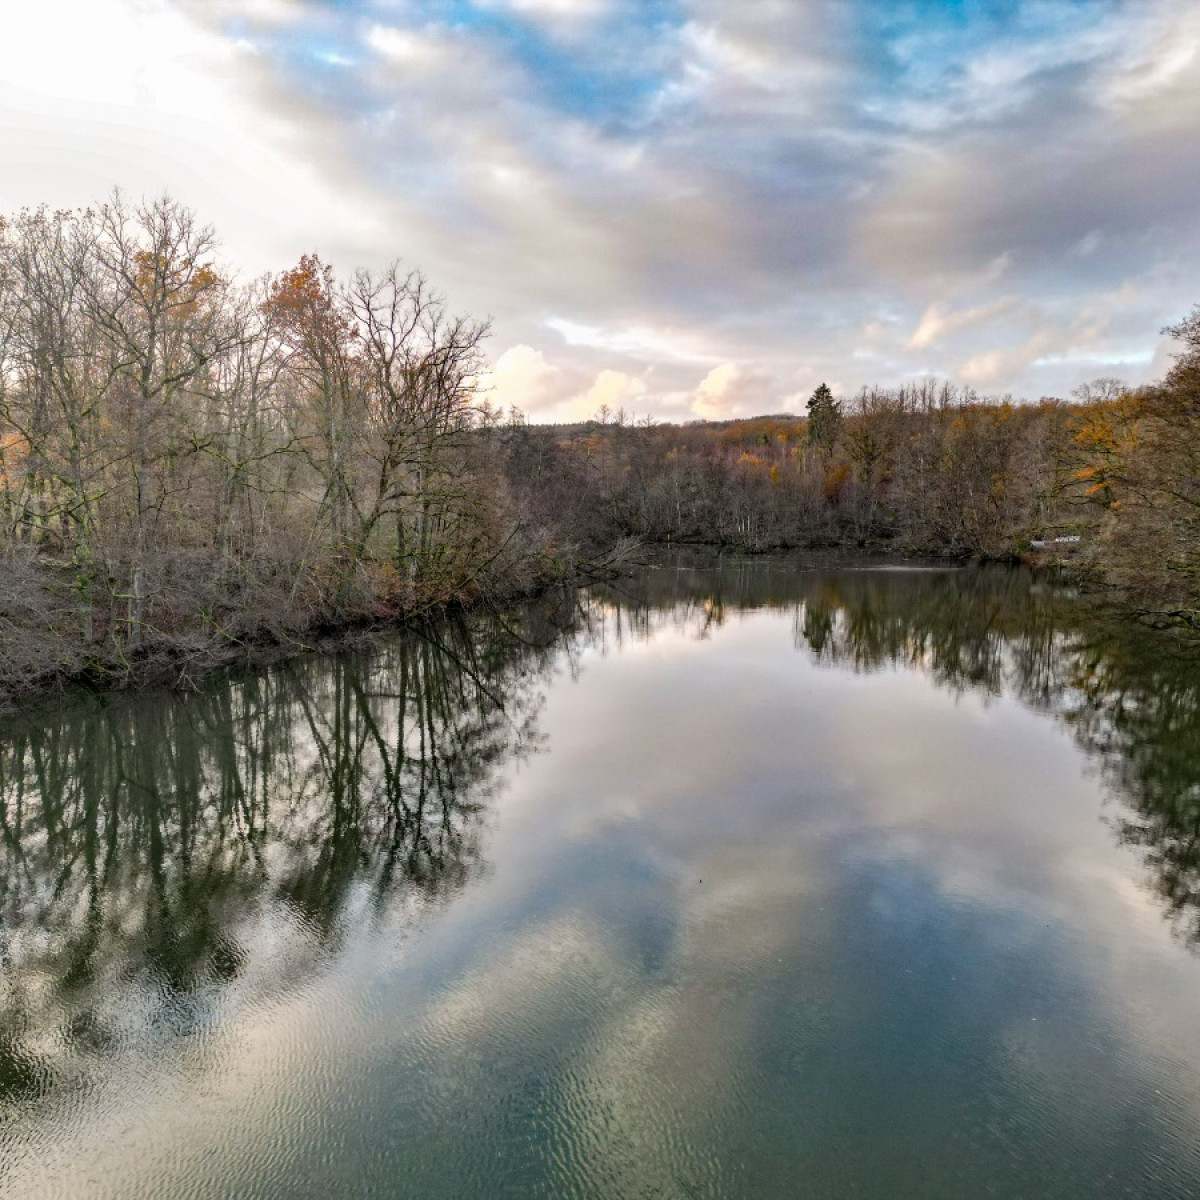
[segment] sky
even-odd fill
[[[490,319],[488,396],[537,420],[586,419],[603,406],[667,422],[797,411],[822,380],[842,396],[933,375],[995,395],[1067,397],[1082,382],[1113,375],[1133,385],[1162,377],[1174,347],[1161,331],[1200,302],[1200,3],[1173,0],[10,0],[0,31],[0,213],[43,203],[60,209],[104,200],[115,186],[136,199],[168,192],[216,227],[226,264],[248,278],[316,252],[342,272],[399,261],[422,269],[453,311]]]

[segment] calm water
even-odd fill
[[[216,684],[190,698],[110,698],[8,723],[0,747],[0,1189],[13,1196],[210,1197],[1188,1197],[1200,1189],[1200,666],[1156,640],[1093,622],[1078,601],[1018,572],[824,568],[774,562],[652,570],[633,581],[523,612]]]

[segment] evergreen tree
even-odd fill
[[[822,383],[816,389],[807,403],[808,423],[808,444],[818,449],[826,460],[831,458],[841,432],[842,420],[841,403],[836,400],[827,384]]]

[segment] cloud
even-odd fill
[[[1080,337],[1079,330],[1071,331],[1050,327],[1039,330],[1019,345],[1005,349],[993,349],[972,356],[958,369],[958,375],[966,384],[983,389],[1001,388],[1006,380],[1022,373],[1041,358],[1055,355],[1064,356],[1079,345]]]
[[[527,413],[536,413],[553,405],[558,399],[557,382],[563,372],[546,362],[543,352],[523,343],[504,350],[496,361],[490,372],[483,377],[482,386],[490,403],[503,409],[515,407]]]
[[[923,350],[955,333],[990,322],[1013,311],[1017,305],[1015,297],[1004,297],[992,303],[956,311],[952,310],[943,302],[935,302],[927,308],[907,345],[908,349]]]
[[[596,376],[585,397],[586,415],[591,415],[603,408],[618,412],[647,396],[647,387],[644,381],[620,371],[605,369]]]
[[[716,367],[708,373],[692,395],[690,410],[701,418],[713,420],[745,415],[762,411],[769,406],[763,402],[772,389],[772,379],[764,372],[730,362]]]
[[[448,39],[420,31],[409,30],[375,23],[368,30],[363,40],[368,48],[384,58],[401,66],[405,71],[424,74],[437,68],[448,66],[452,51]]]
[[[709,357],[693,332],[685,329],[655,328],[643,326],[601,327],[586,325],[562,317],[551,317],[546,320],[546,326],[560,335],[568,345],[598,349],[618,354],[643,355],[689,363],[704,361]]]
[[[1140,111],[1145,115],[1167,115],[1190,100],[1193,110],[1198,91],[1196,84],[1197,67],[1200,62],[1200,14],[1194,8],[1157,0],[1149,0],[1142,21],[1128,27],[1129,35],[1114,54],[1109,70],[1096,76],[1092,84],[1093,95],[1097,103],[1115,110]]]
[[[0,149],[6,168],[0,175],[0,211],[41,203],[64,208],[98,202],[117,185],[135,197],[168,192],[197,209],[225,238],[236,264],[252,272],[284,265],[334,231],[354,224],[365,238],[380,237],[375,201],[338,152],[321,164],[296,150],[327,133],[328,125],[320,111],[301,99],[276,107],[270,73],[253,43],[200,27],[166,0],[95,0],[72,10],[70,37],[64,37],[60,8],[23,4],[5,17],[5,35],[0,43]],[[297,7],[260,1],[247,8],[247,20],[278,33]]]
[[[586,25],[603,16],[610,14],[615,6],[613,0],[478,0],[478,8],[506,12],[545,26],[552,32],[560,35],[579,30],[580,25]]]
[[[1071,392],[1087,354],[1136,363],[1132,382],[1148,377],[1161,328],[1191,307],[1200,266],[1190,146],[1200,137],[1200,14],[1171,0],[1025,1],[969,6],[697,1],[632,6],[624,0],[490,0],[485,4],[187,0],[97,0],[80,8],[68,41],[51,6],[19,6],[0,41],[1,205],[87,203],[119,183],[132,193],[171,191],[217,225],[232,259],[257,272],[316,249],[343,270],[400,257],[425,269],[455,309],[491,317],[500,349],[524,346],[555,362],[531,411],[548,414],[581,402],[604,370],[647,383],[644,402],[666,417],[686,406],[723,413],[748,400],[696,387],[697,375],[749,363],[790,388],[763,385],[754,409],[830,377],[849,390],[930,372],[1036,395]],[[1041,326],[1068,330],[1086,304],[1101,304],[1109,333],[1050,352],[1027,348]]]

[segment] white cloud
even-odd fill
[[[0,154],[0,211],[41,203],[63,208],[97,202],[118,186],[135,196],[167,192],[198,209],[230,246],[236,265],[254,271],[279,265],[337,231],[353,226],[369,237],[378,234],[373,199],[355,185],[353,172],[330,176],[304,154],[313,115],[297,104],[287,116],[261,104],[266,85],[261,58],[247,42],[222,37],[199,26],[164,0],[90,0],[73,8],[67,37],[58,5],[21,5],[5,16],[5,35],[0,41]],[[287,6],[258,3],[250,15],[279,23]]]
[[[479,7],[505,10],[533,20],[554,22],[591,20],[612,10],[612,0],[482,0]]]
[[[958,375],[964,383],[983,389],[1000,388],[1009,380],[1018,376],[1044,356],[1063,353],[1078,342],[1078,335],[1053,327],[1039,330],[1020,345],[1004,349],[993,349],[974,355],[959,367]]]
[[[411,72],[426,73],[446,64],[451,55],[451,50],[445,38],[434,35],[426,31],[417,31],[378,24],[374,24],[368,30],[364,39],[367,46],[378,54]]]
[[[851,5],[689,0],[678,20],[650,20],[625,0],[491,0],[487,23],[437,23],[434,8],[405,3],[328,5],[289,0],[96,0],[71,6],[71,38],[62,37],[62,5],[16,6],[0,43],[0,212],[43,200],[57,207],[92,202],[118,184],[135,196],[168,190],[215,224],[233,262],[251,270],[284,266],[314,248],[342,270],[399,257],[424,268],[455,309],[492,317],[498,346],[551,354],[537,378],[511,378],[521,406],[546,416],[584,402],[604,371],[648,386],[629,401],[658,413],[761,411],[824,378],[841,380],[847,392],[927,371],[1030,394],[1070,393],[1082,358],[1154,353],[1159,330],[1194,303],[1200,244],[1194,221],[1194,165],[1182,150],[1200,136],[1200,12],[1171,0],[1100,6],[1086,29],[1053,27],[1054,5],[1020,6],[1021,18],[951,54],[914,24],[901,36]],[[1089,340],[1073,329],[1076,311],[1099,302],[1111,332]],[[736,383],[727,369],[751,362],[789,386]],[[538,55],[528,55],[528,29],[497,37],[502,22],[537,23]],[[1032,338],[1050,325],[1070,335],[1045,351]],[[936,87],[919,72],[940,53]],[[901,50],[899,78],[877,71]]]
[[[769,407],[768,397],[771,393],[771,379],[765,372],[754,370],[733,362],[727,362],[710,371],[692,394],[691,412],[704,419],[725,419],[760,412]]]
[[[490,403],[505,409],[516,407],[527,413],[537,413],[554,405],[560,398],[561,370],[547,362],[543,352],[525,344],[519,344],[504,351],[496,361],[491,370],[482,380],[483,389]]]
[[[587,415],[592,415],[604,405],[614,413],[646,397],[647,389],[645,382],[624,372],[609,369],[605,369],[598,374],[586,393],[584,402],[587,407]]]
[[[1107,71],[1096,75],[1092,93],[1099,104],[1115,109],[1151,109],[1160,104],[1178,105],[1181,91],[1190,91],[1194,99],[1200,92],[1200,16],[1194,7],[1152,0],[1146,4],[1144,21],[1132,27]]]
[[[907,349],[918,350],[926,349],[950,335],[970,328],[989,323],[1014,311],[1018,303],[1015,297],[1003,297],[995,302],[955,311],[942,301],[935,302],[926,309],[907,345]]]
[[[586,347],[624,355],[642,355],[688,363],[712,361],[712,354],[706,352],[695,330],[631,326],[604,328],[553,316],[545,321],[546,326],[558,333],[569,346]]]

